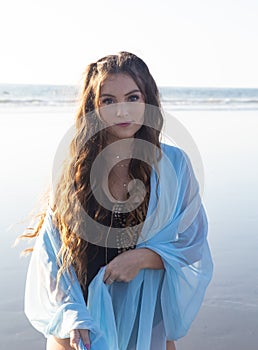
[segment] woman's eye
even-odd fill
[[[130,95],[128,99],[129,101],[130,102],[134,102],[139,100],[139,96],[137,95],[131,95],[131,97]]]
[[[114,103],[113,99],[111,98],[106,98],[102,100],[102,104],[108,105]]]

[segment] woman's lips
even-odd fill
[[[130,125],[132,123],[130,122],[123,122],[125,123],[120,123],[114,124],[117,126],[125,127]]]

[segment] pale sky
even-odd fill
[[[127,0],[91,0],[2,0],[0,14],[1,51],[0,56],[0,83],[36,83],[59,84],[78,84],[86,65],[106,55],[123,50],[132,52],[140,56],[146,62],[159,86],[234,87],[258,87],[258,0]]]

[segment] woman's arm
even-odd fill
[[[128,282],[132,280],[138,273],[142,269],[164,269],[164,266],[162,260],[159,255],[150,249],[146,248],[139,248],[124,252],[115,257],[107,266],[104,276],[104,283],[110,284],[114,281],[124,282]]]
[[[160,256],[157,253],[150,249],[146,248],[140,248],[135,250],[136,254],[138,254],[138,258],[139,264],[140,269],[164,269],[164,265],[162,260]]]

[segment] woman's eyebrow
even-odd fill
[[[101,94],[100,97],[108,96],[111,97],[116,97],[114,95],[105,93],[106,94]]]
[[[125,94],[125,96],[127,96],[133,93],[138,92],[142,92],[138,89],[134,89],[136,90],[133,90]],[[105,93],[104,93],[99,96],[101,97],[107,96],[112,97],[117,97],[111,94]]]
[[[126,96],[136,92],[142,92],[138,89],[133,90],[131,91],[124,95]]]

